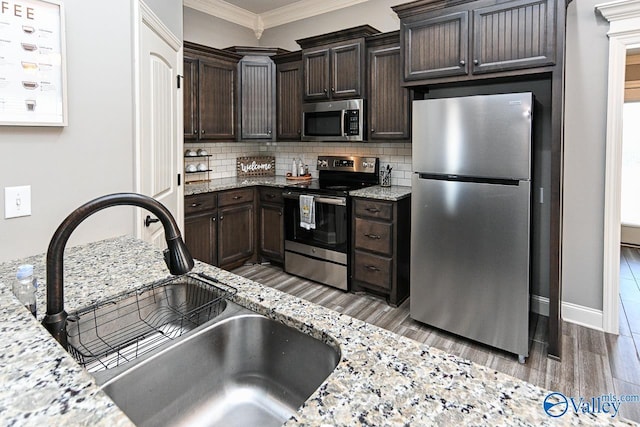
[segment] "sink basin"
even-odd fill
[[[227,307],[225,318],[213,320],[187,335],[173,345],[155,353],[104,383],[102,388],[137,426],[172,426],[278,426],[285,422],[323,382],[335,368],[340,358],[339,347],[330,345],[283,324],[229,302],[234,308]]]

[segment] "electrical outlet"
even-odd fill
[[[5,187],[5,219],[27,216],[31,216],[31,186],[19,186],[15,187]]]

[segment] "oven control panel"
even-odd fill
[[[317,159],[317,170],[335,171],[356,172],[376,173],[379,163],[379,159],[375,157],[340,156],[319,156]]]

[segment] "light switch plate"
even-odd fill
[[[31,185],[27,186],[5,187],[5,219],[27,216],[31,215]]]

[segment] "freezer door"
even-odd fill
[[[503,185],[469,182],[458,182],[423,179],[414,174],[412,185],[411,291],[410,312],[414,319],[474,340],[524,356],[528,355],[529,276],[529,216],[530,182],[522,181],[517,185]]]
[[[487,95],[413,101],[413,131],[412,147],[413,171],[438,174],[510,179],[530,179],[530,169],[532,106],[533,97],[531,93],[513,93],[509,94]]]

